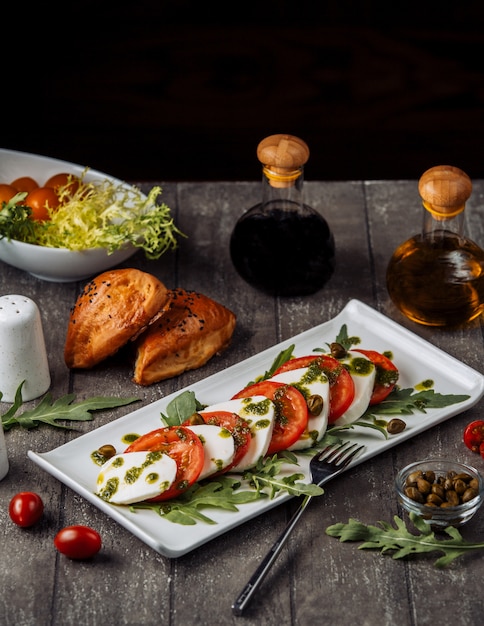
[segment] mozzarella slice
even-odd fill
[[[200,412],[227,411],[235,413],[247,421],[249,425],[251,433],[251,439],[248,450],[244,456],[238,464],[229,470],[231,472],[242,472],[256,465],[259,459],[266,455],[271,439],[275,421],[275,407],[273,402],[264,396],[254,396],[250,398],[234,399],[212,405]]]
[[[348,351],[347,356],[340,360],[347,368],[353,380],[355,388],[355,396],[353,401],[348,409],[334,424],[338,426],[349,424],[357,420],[366,410],[369,404],[373,390],[376,374],[376,367],[366,356],[361,353],[354,351]]]
[[[175,460],[163,452],[142,451],[115,455],[109,459],[102,467],[97,479],[97,495],[106,501],[115,504],[129,504],[142,501],[157,496],[167,490],[174,482],[177,471],[177,464]]]
[[[304,449],[310,447],[322,438],[326,431],[328,423],[328,418],[330,406],[329,387],[329,382],[327,377],[321,370],[320,375],[315,375],[313,367],[310,371],[305,367],[283,372],[271,378],[270,380],[291,385],[297,388],[307,400],[311,395],[319,395],[323,399],[322,408],[319,414],[313,415],[308,412],[308,424],[307,428],[296,442],[289,447],[291,451]]]
[[[204,464],[198,479],[201,480],[209,476],[226,468],[233,460],[235,449],[235,443],[232,434],[225,428],[216,425],[200,424],[187,427],[191,430],[200,438],[204,449]]]

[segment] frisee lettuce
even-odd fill
[[[30,209],[22,204],[17,205],[12,200],[2,208],[0,223],[0,238],[5,237],[26,243],[55,248],[66,248],[72,250],[85,250],[95,248],[104,248],[111,253],[129,244],[143,250],[148,259],[157,259],[167,250],[177,248],[177,236],[185,236],[175,225],[170,208],[164,203],[158,202],[162,191],[159,186],[154,186],[146,197],[137,187],[106,180],[86,183],[82,177],[81,183],[76,192],[59,207],[50,211],[50,219],[42,222],[30,220]]]

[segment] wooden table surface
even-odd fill
[[[5,434],[11,470],[0,484],[0,623],[7,626],[114,625],[217,625],[221,624],[309,625],[473,625],[481,622],[484,603],[482,592],[484,561],[479,551],[460,557],[444,569],[434,568],[435,555],[399,561],[325,535],[327,526],[353,517],[365,523],[392,522],[394,514],[402,516],[392,482],[397,471],[407,463],[435,455],[448,456],[484,469],[484,460],[467,450],[461,440],[465,424],[482,416],[483,400],[470,409],[362,464],[327,485],[324,496],[313,501],[243,617],[232,616],[231,604],[285,525],[298,502],[294,498],[177,559],[163,557],[27,458],[28,449],[45,452],[134,410],[132,406],[97,413],[92,421],[80,424],[74,432],[44,426],[27,431],[16,427]],[[199,290],[235,311],[238,321],[231,347],[202,368],[143,389],[131,381],[131,363],[115,359],[90,371],[71,373],[63,362],[63,349],[69,311],[84,283],[48,283],[1,263],[1,294],[20,294],[32,298],[40,307],[52,378],[51,392],[55,398],[71,392],[81,399],[97,395],[139,396],[139,408],[337,315],[351,298],[359,299],[480,372],[484,372],[484,344],[480,320],[458,330],[439,330],[416,325],[402,316],[390,302],[385,285],[385,269],[395,246],[420,230],[422,211],[415,181],[305,182],[306,201],[325,215],[335,235],[337,250],[335,274],[324,289],[308,298],[273,299],[251,288],[238,277],[229,260],[228,239],[235,221],[244,210],[260,200],[260,182],[203,183],[162,183],[164,201],[171,207],[179,228],[187,235],[177,250],[149,263],[140,253],[125,264],[152,272],[168,286]],[[57,554],[52,539],[60,527],[81,523],[99,530],[103,540],[102,551],[91,561],[71,561]],[[43,521],[31,529],[19,529],[8,518],[8,502],[15,493],[28,490],[38,492],[46,503]],[[466,209],[468,235],[484,247],[484,180],[477,180]],[[482,541],[484,537],[484,512],[480,513],[461,531],[467,540]],[[138,183],[146,192],[153,184]],[[10,406],[2,403],[2,413]]]

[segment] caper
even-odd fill
[[[451,506],[456,506],[460,504],[460,501],[459,496],[456,491],[451,489],[446,491],[446,500],[449,504]]]
[[[469,483],[469,487],[473,489],[477,492],[479,489],[479,482],[476,478],[472,478],[470,482]]]
[[[98,450],[99,454],[103,456],[105,459],[109,459],[116,455],[116,450],[114,446],[110,444],[106,444],[101,446]]]
[[[205,423],[203,418],[199,413],[195,412],[187,419],[187,422],[191,425],[198,425],[203,424]]]
[[[464,503],[468,502],[478,496],[478,491],[475,489],[470,487],[466,489],[466,491],[462,494],[461,499],[463,503]]]
[[[307,398],[307,402],[308,410],[311,415],[316,416],[320,414],[323,408],[324,402],[322,396],[317,394],[313,394]]]
[[[431,490],[431,483],[424,479],[425,478],[421,478],[417,480],[417,487],[418,491],[424,495],[430,494]]]
[[[409,485],[416,484],[419,479],[423,478],[423,474],[422,471],[418,470],[409,474],[406,480],[406,484]]]
[[[423,504],[425,500],[423,496],[417,488],[415,487],[410,486],[405,489],[404,492],[406,496],[415,501]]]
[[[467,484],[462,479],[458,478],[457,477],[454,481],[454,488],[455,492],[459,495],[461,495],[465,492],[467,488]]]
[[[406,477],[404,493],[411,499],[427,506],[445,508],[457,506],[470,501],[478,495],[479,491],[479,481],[467,473],[458,473],[454,471],[447,472],[445,476],[441,475],[437,476],[434,471],[428,470],[415,470]]]
[[[434,493],[430,493],[427,497],[426,501],[426,505],[429,505],[436,506],[440,507],[443,501],[443,499],[438,496],[438,495]]]
[[[386,429],[389,434],[397,434],[403,431],[406,427],[406,423],[402,420],[398,418],[394,418],[388,422]]]
[[[433,494],[434,494],[438,497],[443,501],[445,497],[445,491],[441,484],[434,483],[431,490]]]
[[[340,359],[345,357],[347,353],[346,349],[339,343],[335,342],[334,342],[330,344],[330,348],[331,356],[332,356],[337,359]]]

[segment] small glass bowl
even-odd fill
[[[428,524],[437,529],[451,526],[458,527],[470,520],[478,510],[483,502],[484,492],[484,483],[483,479],[477,470],[471,466],[447,459],[429,459],[413,463],[400,470],[395,480],[399,501],[406,511],[415,513]],[[419,476],[418,472],[424,473],[433,472],[435,476],[434,486],[439,481],[439,477],[445,478],[451,473],[468,475],[474,480],[472,485],[475,489],[477,495],[466,502],[452,506],[442,507],[425,503],[426,495],[422,494],[423,504],[408,496],[407,486],[417,488],[413,478]],[[421,488],[429,486],[420,483]],[[438,491],[438,487],[433,489]]]

